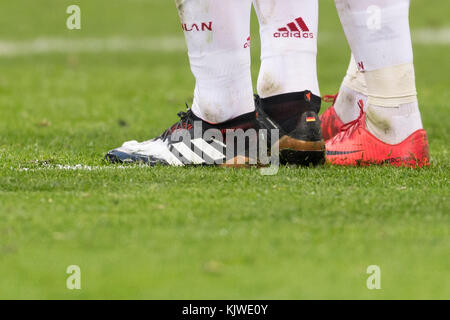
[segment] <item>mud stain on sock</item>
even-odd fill
[[[356,103],[355,96],[349,92],[345,91],[343,93],[338,96],[339,97],[337,98],[342,97],[342,103],[346,106],[350,108],[351,106],[351,108],[355,107]]]
[[[272,75],[266,72],[262,75],[262,79],[260,83],[258,85],[258,90],[260,95],[264,97],[266,97],[274,95],[281,91],[281,85],[276,81]]]
[[[183,23],[184,20],[185,14],[185,4],[186,0],[175,0],[176,5],[179,15],[180,19]]]
[[[224,110],[222,106],[214,103],[201,101],[199,105],[199,107],[201,114],[202,119],[210,123],[219,123],[224,121]]]
[[[179,15],[180,19],[182,23],[191,16],[195,15],[195,12],[202,12],[206,14],[210,11],[210,1],[212,0],[204,0],[200,2],[197,0],[196,1],[192,0],[175,0],[175,2]],[[198,9],[200,8],[201,10]],[[187,13],[189,12],[190,14]]]
[[[384,134],[388,134],[392,129],[392,127],[388,119],[378,115],[375,110],[369,106],[366,111],[366,124],[368,127],[376,132],[378,131],[378,132],[382,131]]]

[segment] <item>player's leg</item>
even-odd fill
[[[320,96],[317,74],[316,60],[317,52],[318,12],[318,0],[282,0],[278,1],[266,0],[253,0],[260,26],[261,48],[261,66],[258,81],[258,93],[262,99],[276,95],[309,90],[315,95]]]
[[[261,67],[258,79],[258,93],[260,97],[258,107],[260,106],[264,115],[268,116],[284,133],[280,139],[280,149],[282,157],[288,162],[302,163],[306,164],[324,161],[324,145],[317,114],[320,108],[320,95],[317,77],[316,60],[317,50],[318,14],[318,0],[253,0],[260,26],[261,48]]]
[[[185,112],[179,113],[180,120],[168,129],[160,136],[145,142],[130,141],[109,152],[105,158],[113,162],[144,162],[150,164],[180,165],[201,164],[210,164],[239,165],[246,164],[250,159],[245,154],[250,144],[247,138],[244,150],[240,150],[231,143],[228,149],[225,132],[243,131],[255,141],[257,124],[250,69],[250,53],[248,43],[250,24],[251,0],[175,0],[187,43],[191,68],[196,81],[194,95],[193,108]]]
[[[353,53],[359,70],[363,72],[367,88],[368,99],[365,113],[358,122],[327,143],[330,161],[342,164],[355,164],[358,160],[372,162],[388,162],[398,165],[426,165],[429,159],[427,138],[422,126],[416,92],[411,39],[409,25],[409,0],[392,1],[388,0],[378,0],[375,6],[373,1],[367,0],[336,0],[336,4],[344,30]]]
[[[250,50],[247,44],[250,28],[251,0],[228,0],[224,1],[212,0],[176,0],[179,14],[186,40],[191,68],[196,81],[192,110],[198,116],[207,122],[218,123],[229,120],[243,114],[254,110],[253,92],[250,68]]]
[[[336,135],[344,124],[357,119],[360,114],[360,109],[358,105],[358,101],[363,101],[365,107],[367,100],[367,89],[363,73],[358,70],[353,54],[350,61],[346,74],[337,95],[324,96],[324,101],[333,103],[320,117],[323,136],[325,140],[329,140]]]

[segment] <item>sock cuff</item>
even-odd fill
[[[414,64],[412,63],[405,64],[393,66],[371,71],[364,72],[364,74],[368,89],[368,103],[379,106],[390,107],[396,107],[402,104],[417,102],[417,93],[415,83]]]

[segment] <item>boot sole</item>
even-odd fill
[[[307,166],[311,165],[315,166],[324,164],[326,159],[325,144],[324,140],[316,141],[306,141],[293,138],[288,136],[284,136],[279,140],[280,160],[280,164],[290,164],[303,166]]]

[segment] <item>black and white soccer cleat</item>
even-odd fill
[[[212,165],[238,167],[258,164],[258,131],[259,127],[256,117],[256,112],[247,113],[229,121],[218,124],[210,124],[197,117],[189,108],[186,112],[178,113],[180,120],[168,129],[161,135],[151,140],[142,142],[132,141],[126,142],[120,147],[108,152],[104,158],[108,161],[114,163],[144,163],[150,165],[166,165],[175,166],[198,165]]]

